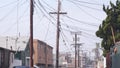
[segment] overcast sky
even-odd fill
[[[96,43],[100,43],[101,41],[102,40],[95,36],[95,32],[97,31],[99,26],[105,18],[106,16],[102,9],[103,6],[101,5],[105,4],[106,6],[109,5],[110,0],[65,0],[61,0],[61,12],[67,12],[67,14],[65,15],[60,15],[61,28],[60,39],[60,51],[68,51],[72,52],[74,49],[72,45],[70,44],[74,44],[73,39],[74,35],[70,33],[72,32],[70,31],[81,32],[81,33],[79,36],[80,40],[79,43],[83,43],[83,44],[82,48],[85,50],[91,50],[94,48],[95,48]],[[0,31],[0,35],[3,36],[19,36],[20,33],[20,36],[29,36],[29,0],[1,0],[0,3],[0,27],[1,27]],[[56,12],[57,10],[57,0],[34,0],[34,38],[37,39],[44,41],[51,46],[54,47],[54,51],[55,51],[56,43],[56,15],[49,14],[49,12]],[[114,4],[116,0],[111,0]]]

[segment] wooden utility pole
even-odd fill
[[[59,43],[60,31],[60,14],[68,14],[65,12],[60,12],[61,7],[60,9],[61,4],[60,0],[58,0],[58,11],[56,12],[50,12],[50,14],[57,14],[57,28],[56,41],[56,68],[59,68]]]
[[[79,56],[80,50],[80,45],[81,47],[83,43],[79,43],[81,44],[77,44],[78,50],[78,67],[80,67],[80,54]]]
[[[30,68],[33,68],[33,0],[30,0]]]
[[[77,65],[77,46],[79,46],[81,45],[77,43],[78,39],[77,35],[82,33],[80,32],[73,32],[71,33],[75,35],[74,39],[75,43],[72,45],[75,45],[75,68],[79,67]],[[78,59],[79,59],[79,58],[78,57]],[[79,62],[78,63],[79,65]]]
[[[75,68],[77,68],[76,59],[77,61],[77,52],[76,48],[77,40],[77,34],[75,32]]]
[[[48,55],[47,44],[45,46],[45,68],[48,68]]]
[[[58,6],[57,19],[57,29],[56,42],[56,68],[59,68],[59,43],[60,31],[60,27],[59,29],[60,25],[60,20],[59,22],[60,16],[59,17],[60,9],[60,0],[58,0]]]
[[[6,48],[8,48],[8,35],[6,38]]]

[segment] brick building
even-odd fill
[[[52,53],[53,49],[53,48],[44,42],[36,39],[34,39],[33,44],[33,59],[34,65],[36,65],[40,67],[41,68],[52,68],[53,66],[53,51]],[[28,43],[26,47],[24,52],[22,53],[22,57],[25,57],[23,58],[22,59],[22,64],[26,66],[29,66],[30,65],[29,61],[30,63],[30,56],[29,43]]]
[[[41,67],[42,68],[51,68],[53,65],[53,51],[52,53],[53,48],[45,43],[39,40],[34,40],[34,64],[35,64]]]

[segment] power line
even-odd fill
[[[45,39],[43,40],[46,40],[48,33],[50,26],[50,22],[49,22],[46,34],[45,35]]]
[[[66,24],[62,24],[62,25],[65,25],[69,30],[63,29],[67,31],[74,32],[72,30],[75,30],[78,29],[77,31],[79,31],[79,29],[83,31],[83,33],[87,34],[88,36],[96,37],[94,35],[87,33],[89,31],[91,32],[91,30],[85,30],[85,29],[79,28],[79,29],[78,28],[75,29],[76,26],[71,26]],[[85,31],[87,31],[86,33]],[[72,30],[69,29],[72,29]],[[65,22],[63,21],[65,23]]]
[[[69,16],[65,16],[71,20],[84,24],[91,25],[92,26],[99,27],[97,25],[91,24],[87,22],[81,21],[77,19],[73,18]]]
[[[66,28],[68,28],[69,30],[66,31],[74,32],[72,31],[73,30],[82,31],[87,34],[91,36],[92,36],[96,37],[94,35],[87,33],[89,31],[90,33],[91,31],[92,30],[81,29],[83,28],[78,28],[74,26],[72,26],[65,24],[61,24],[67,27]],[[67,29],[63,29],[65,30]],[[70,29],[72,29],[71,31]],[[88,31],[86,32],[84,31]],[[64,23],[65,23],[65,22],[64,21]],[[81,30],[79,30],[79,29],[80,29]]]
[[[2,8],[15,4],[13,3],[17,3],[17,1],[12,1],[14,2],[11,2],[7,4],[0,6],[0,8]]]
[[[87,12],[83,9],[79,7],[82,11],[86,14],[99,21],[103,21],[102,20],[98,18]]]
[[[41,17],[38,12],[36,7],[35,7],[37,15],[36,13],[37,17],[38,15],[39,21],[38,23],[42,21],[45,16],[45,14],[41,15],[43,16]],[[37,25],[36,23],[35,27]]]
[[[46,38],[48,34],[49,28],[50,27],[50,21],[48,25],[47,31],[45,35],[45,39],[44,40],[46,40]],[[46,16],[48,18],[45,14],[43,13],[44,14],[43,17],[41,19],[43,19],[44,16]],[[51,20],[49,19],[51,21]],[[37,8],[36,8],[37,9]],[[37,11],[37,10],[36,11]],[[41,10],[42,11],[42,10]],[[38,12],[37,13],[38,13]],[[41,20],[40,20],[41,21]]]
[[[71,51],[68,52],[72,51],[73,53],[72,47],[70,50],[69,48],[65,42],[66,42],[67,42],[69,46],[71,44],[68,42],[68,38],[67,38],[62,30],[62,28],[60,28],[61,30],[61,36],[63,40],[64,44],[67,48],[67,49]],[[65,40],[66,38],[66,41]]]
[[[17,34],[19,37],[19,31],[18,33],[19,29],[19,21],[18,17],[19,13],[19,0],[17,2],[17,17],[16,15],[17,19]]]
[[[46,4],[49,8],[47,9],[51,8],[52,10],[56,10],[48,4],[43,0],[41,0],[42,2]]]
[[[66,1],[68,1],[72,3],[74,3],[72,4],[79,6],[77,5],[81,6],[91,9],[99,11],[103,11],[100,9],[99,9],[88,6],[80,4],[79,2],[79,5],[77,1],[77,3],[73,1],[69,0]]]
[[[37,4],[35,1],[35,6],[38,7],[38,8],[44,15],[49,21],[51,21],[52,24],[55,25],[54,21],[53,23],[52,20],[47,17],[47,16]],[[52,16],[48,14],[48,13],[44,8],[44,10],[49,16],[53,18]]]
[[[97,37],[92,34],[88,33],[84,31],[81,32],[84,33],[87,35],[88,35],[88,37],[92,36],[92,38],[96,38]],[[78,30],[72,29],[74,30],[70,30],[63,28],[62,29],[69,32],[76,32],[74,31],[80,32]]]
[[[70,45],[68,41],[67,35],[66,37],[61,27],[60,30],[61,28],[61,33],[63,36],[64,37],[65,37],[68,44]]]
[[[77,26],[69,25],[65,24],[61,24],[63,25],[70,29],[77,30],[87,31],[91,31],[93,30],[84,29]]]
[[[62,18],[62,20],[65,24],[66,26],[69,30],[70,31],[70,28],[68,24],[67,26],[67,24]],[[60,27],[61,29],[62,31],[62,27]],[[71,35],[72,37],[72,34],[70,32]]]
[[[41,7],[42,9],[43,7],[43,9],[49,16],[55,20],[57,20],[51,15],[50,14],[44,7],[39,0],[38,1],[38,2]]]
[[[0,21],[2,21],[7,17],[13,12],[16,6],[13,7],[9,12],[5,14],[5,16],[0,19]],[[2,22],[1,23],[2,23]]]
[[[91,5],[104,6],[101,4],[88,2],[86,1],[77,0],[73,0],[80,3],[90,4]]]
[[[0,20],[1,21],[2,21],[6,18],[14,11],[15,7],[16,7],[18,6],[14,6],[9,12],[4,15],[6,16],[3,16]],[[25,2],[21,4],[21,5],[25,4],[26,0]]]
[[[90,36],[82,35],[82,37],[84,37],[87,38],[87,40],[88,40],[92,42],[91,40],[96,41],[96,39],[92,37],[90,38]],[[90,40],[90,39],[92,39]]]
[[[17,24],[17,21],[15,21],[8,29],[3,32],[3,34],[11,30],[13,26],[13,25]],[[28,7],[24,10],[23,15],[22,14],[19,18],[19,20],[24,16],[28,9]],[[29,5],[28,4],[28,6],[29,6]]]
[[[64,45],[66,46],[67,50],[69,50],[70,53],[70,50],[67,45],[65,40],[64,39],[63,35],[62,34],[61,32],[61,36],[63,40]]]
[[[103,21],[100,19],[99,19],[87,12],[83,9],[80,7],[81,5],[79,4],[72,1],[69,1],[72,3],[82,10],[85,14],[86,14],[99,21]],[[92,8],[88,6],[83,6],[89,8],[96,10],[100,10],[98,9]],[[79,7],[78,5],[79,5],[80,5]]]

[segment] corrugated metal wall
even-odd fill
[[[0,48],[0,68],[9,68],[9,63],[10,57],[9,57],[10,55],[10,51],[5,49]]]

